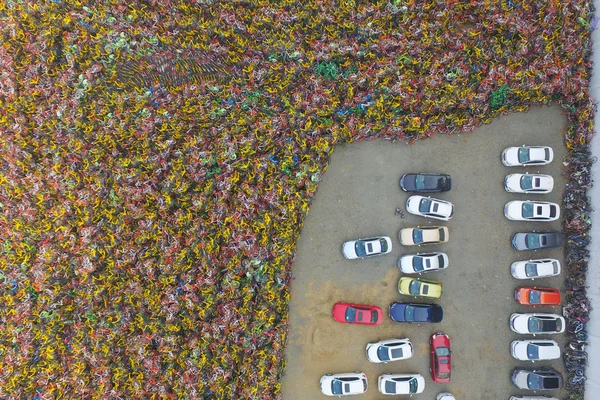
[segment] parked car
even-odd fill
[[[383,318],[382,309],[376,306],[357,304],[350,304],[342,302],[338,302],[333,307],[332,312],[333,318],[337,321],[342,323],[370,325],[381,325]]]
[[[542,165],[549,164],[553,159],[553,151],[551,147],[543,146],[524,146],[520,147],[509,147],[502,152],[502,163],[506,166],[519,166]]]
[[[516,340],[511,343],[511,354],[515,359],[523,361],[530,361],[551,360],[560,358],[561,353],[559,345],[554,340]]]
[[[420,253],[413,255],[405,255],[400,257],[397,264],[398,268],[405,274],[412,274],[439,271],[447,268],[449,264],[448,256],[442,252],[434,252],[430,253]]]
[[[378,237],[348,241],[343,244],[342,251],[343,254],[346,259],[354,259],[370,257],[391,253],[392,249],[392,242],[390,238],[386,236],[381,237]]]
[[[406,203],[406,208],[409,213],[420,216],[441,220],[448,221],[452,218],[454,211],[454,205],[450,202],[438,199],[416,195],[414,195],[409,197]]]
[[[341,396],[362,394],[366,392],[368,388],[368,383],[366,374],[359,372],[352,372],[354,373],[349,373],[327,374],[321,377],[320,382],[320,386],[322,393],[328,396]]]
[[[368,343],[366,347],[366,354],[369,361],[373,363],[384,363],[411,358],[414,354],[414,349],[412,344],[408,338],[402,339],[387,339],[372,343]]]
[[[419,374],[381,374],[378,379],[378,387],[380,392],[387,395],[406,394],[410,395],[424,392],[425,382],[424,377]]]
[[[507,192],[537,194],[545,194],[550,193],[553,189],[554,181],[552,176],[541,174],[522,174],[519,173],[515,174],[511,174],[507,175],[504,181],[504,187]]]
[[[443,284],[440,282],[415,278],[409,277],[401,277],[398,283],[398,290],[400,294],[417,297],[425,297],[438,299],[442,296],[443,290]]]
[[[449,241],[449,231],[447,227],[435,226],[422,226],[424,227],[405,228],[400,231],[398,236],[401,244],[407,246],[446,243]]]
[[[511,275],[517,279],[532,279],[556,276],[561,273],[561,266],[559,260],[555,259],[532,259],[534,260],[518,261],[511,263]]]
[[[436,400],[456,400],[456,399],[451,393],[447,392],[442,392],[444,393],[440,393],[436,396]]]
[[[434,304],[412,303],[393,302],[389,308],[389,315],[392,320],[396,322],[419,323],[429,322],[434,323],[441,322],[443,318],[443,311],[441,306]]]
[[[443,333],[439,332],[432,335],[430,339],[430,371],[432,375],[432,379],[437,383],[446,383],[450,382],[451,376],[451,354],[449,337]]]
[[[555,334],[564,332],[565,328],[565,320],[563,317],[556,314],[540,313],[513,313],[510,318],[510,328],[515,332],[521,334],[533,334],[534,336],[538,334]]]
[[[504,214],[507,219],[517,221],[546,222],[557,220],[560,216],[560,208],[558,204],[550,202],[536,201],[525,201],[515,200],[507,203],[504,208]]]
[[[511,400],[559,400],[559,399],[554,397],[543,395],[541,396],[512,396],[508,399]]]
[[[538,232],[535,231],[531,232],[521,232],[513,235],[511,241],[512,245],[515,250],[534,250],[548,248],[554,248],[562,246],[562,242],[563,240],[561,232],[557,231],[542,231]]]
[[[559,290],[554,288],[532,287],[522,287],[517,288],[515,291],[515,299],[519,304],[535,306],[540,305],[555,306],[561,304],[561,296]]]
[[[430,173],[410,173],[402,176],[400,180],[400,187],[404,192],[427,193],[432,193],[443,192],[451,190],[451,176],[446,174]]]
[[[522,368],[514,368],[511,378],[514,385],[521,389],[525,389],[537,391],[538,390],[556,390],[562,388],[563,384],[563,378],[561,373],[552,368],[535,369],[533,370]]]

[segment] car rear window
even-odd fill
[[[386,240],[384,239],[380,239],[380,243],[382,252],[384,252],[388,251],[388,244]]]
[[[547,238],[544,236],[541,237],[541,242],[542,246],[546,246],[547,244]]]
[[[550,160],[550,154],[549,149],[546,148],[545,151],[545,160]]]
[[[371,319],[371,323],[376,323],[378,319],[378,311],[374,310],[372,312]]]
[[[550,217],[552,218],[556,217],[557,212],[556,207],[551,207],[550,210]]]
[[[544,388],[547,389],[556,389],[560,388],[560,382],[558,378],[556,377],[547,377],[545,378],[544,379]]]
[[[439,235],[440,241],[444,241],[445,239],[445,233],[442,227],[441,229],[440,227],[439,231]]]

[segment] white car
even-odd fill
[[[451,393],[447,392],[442,392],[444,393],[439,393],[436,398],[436,400],[456,400],[454,396]]]
[[[515,332],[521,334],[531,334],[535,335],[540,334],[552,334],[563,333],[565,329],[565,320],[563,317],[556,314],[538,313],[515,313],[511,315],[510,322],[510,328]]]
[[[513,262],[511,265],[511,275],[517,279],[532,279],[556,276],[561,273],[561,265],[558,259],[533,259],[535,260],[519,261]]]
[[[518,166],[541,165],[549,164],[553,159],[553,151],[551,147],[543,146],[524,146],[520,147],[509,147],[502,152],[502,163],[506,166]]]
[[[552,360],[560,358],[561,353],[559,345],[554,340],[516,340],[511,343],[511,354],[515,359],[523,361]]]
[[[369,361],[373,363],[384,363],[411,358],[414,354],[413,345],[407,337],[403,339],[387,339],[372,343],[368,343],[366,347],[366,354]]]
[[[541,396],[512,396],[508,399],[510,400],[560,400],[557,398],[543,395]]]
[[[431,253],[420,253],[413,255],[405,255],[400,257],[397,264],[398,268],[405,274],[412,274],[439,271],[445,269],[449,266],[449,260],[447,254],[440,252],[433,252]]]
[[[554,181],[551,175],[535,174],[522,174],[519,173],[515,174],[511,174],[507,175],[504,181],[504,187],[507,192],[537,194],[545,194],[550,193],[553,189]]]
[[[328,396],[341,396],[362,394],[366,392],[368,387],[367,378],[366,374],[359,372],[350,373],[328,374],[321,377],[320,382],[320,386],[322,393]]]
[[[392,242],[390,237],[382,236],[383,237],[378,237],[354,240],[345,242],[342,248],[342,253],[346,259],[352,259],[365,258],[380,255],[387,254],[392,251]]]
[[[409,394],[409,395],[421,393],[424,391],[425,383],[424,377],[419,374],[384,374],[379,376],[378,382],[378,386],[380,393],[388,395]]]
[[[448,221],[452,218],[454,211],[454,205],[451,203],[443,200],[415,195],[414,195],[409,197],[406,203],[406,208],[409,213],[429,218]]]
[[[558,204],[550,202],[536,201],[520,201],[511,201],[506,204],[504,208],[504,214],[507,219],[515,221],[530,221],[534,222],[539,221],[541,222],[546,221],[556,221],[560,216],[560,208]]]

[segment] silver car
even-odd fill
[[[522,174],[511,174],[507,175],[504,181],[504,187],[507,192],[534,194],[545,194],[550,193],[553,189],[554,181],[552,176],[541,174]]]
[[[342,253],[346,259],[351,259],[366,258],[390,253],[392,250],[392,242],[390,237],[384,236],[371,238],[359,239],[345,242],[342,247]]]
[[[525,201],[515,200],[507,203],[504,208],[504,214],[507,219],[517,221],[544,222],[555,221],[560,217],[560,208],[558,204],[550,202],[536,201],[531,201],[529,200]]]
[[[542,313],[513,313],[510,318],[510,327],[513,332],[521,334],[530,334],[534,335],[541,334],[554,334],[563,333],[565,330],[565,319],[561,316],[556,314]]]
[[[453,217],[454,209],[454,205],[450,202],[438,199],[416,195],[414,195],[409,197],[406,203],[406,208],[409,213],[420,216],[441,220],[448,221]]]
[[[354,373],[349,373],[327,374],[321,377],[320,382],[320,386],[322,393],[328,396],[336,396],[341,397],[341,396],[362,394],[366,392],[368,388],[367,375],[361,372],[352,372]]]
[[[551,163],[554,155],[551,147],[543,146],[523,146],[521,147],[509,147],[502,152],[502,163],[506,166],[516,166],[545,165]]]
[[[518,261],[511,263],[511,275],[517,279],[532,279],[556,276],[561,273],[561,265],[559,260],[555,259],[532,259],[534,260]]]
[[[511,355],[516,359],[522,361],[531,361],[533,362],[543,360],[551,360],[560,358],[561,353],[559,345],[554,340],[516,340],[511,343]]]

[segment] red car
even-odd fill
[[[560,292],[556,289],[552,288],[530,287],[518,287],[515,291],[515,299],[519,304],[535,306],[538,305],[550,305],[554,306],[561,304],[561,297]]]
[[[356,304],[350,304],[342,302],[338,302],[333,306],[332,315],[335,320],[342,323],[372,325],[381,325],[383,318],[383,314],[381,308],[375,306]]]
[[[450,382],[451,374],[451,354],[449,337],[443,333],[439,332],[432,335],[430,339],[431,355],[431,365],[430,369],[434,382],[441,383],[446,383]]]

